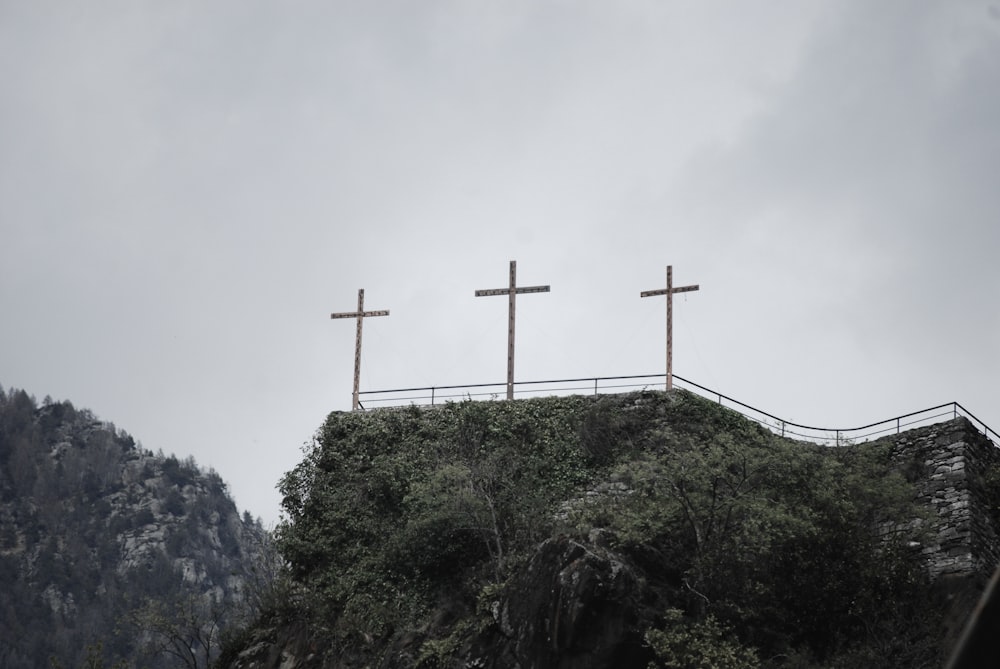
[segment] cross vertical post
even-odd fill
[[[669,390],[673,388],[672,359],[672,297],[674,293],[694,291],[700,290],[698,285],[673,287],[672,276],[672,266],[668,265],[666,269],[666,277],[667,285],[666,289],[660,289],[641,292],[640,297],[646,297],[662,295],[666,295],[667,300],[666,315],[666,327],[667,331],[666,344],[666,389]]]
[[[497,289],[475,290],[475,296],[508,295],[508,344],[507,377],[507,399],[513,399],[514,376],[515,326],[515,317],[516,295],[520,293],[527,293],[550,292],[550,285],[522,287],[516,287],[516,260],[510,260],[509,285],[507,289]]]
[[[508,345],[507,378],[507,399],[513,399],[514,369],[515,327],[516,269],[516,261],[511,261],[509,272]]]
[[[362,332],[363,317],[388,316],[390,311],[386,310],[364,311],[364,289],[359,289],[358,294],[358,304],[356,312],[343,312],[331,314],[331,319],[350,318],[356,318],[356,339],[354,373],[352,401],[352,410],[356,410],[360,407],[359,396],[360,370],[361,360]]]

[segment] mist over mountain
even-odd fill
[[[0,388],[0,665],[6,669],[95,666],[206,667],[217,654],[228,626],[252,618],[260,591],[268,575],[269,537],[259,521],[239,512],[220,474],[202,469],[191,459],[147,451],[126,432],[67,401],[37,401],[22,390]]]

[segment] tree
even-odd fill
[[[150,657],[167,656],[189,669],[208,669],[219,651],[221,632],[225,611],[223,605],[212,597],[186,594],[170,602],[151,600],[143,607],[132,612],[130,619],[131,625],[140,633],[146,653]]]
[[[273,533],[263,527],[259,520],[254,521],[247,511],[243,514],[243,551],[246,558],[243,573],[243,587],[239,597],[240,606],[231,620],[235,625],[247,625],[259,616],[278,594],[284,575],[284,563],[276,547]]]
[[[413,483],[404,499],[406,524],[399,536],[397,559],[411,566],[418,574],[438,578],[447,574],[458,575],[463,567],[477,560],[485,553],[490,556],[497,574],[502,571],[505,542],[499,528],[494,500],[465,463],[443,463],[425,477]]]
[[[86,648],[86,653],[83,662],[82,669],[105,669],[106,665],[104,656],[105,654],[103,642],[99,641],[93,644],[88,644]],[[109,669],[128,669],[128,663],[124,660],[120,660],[111,665]],[[56,657],[50,658],[52,669],[63,669],[63,665]]]
[[[603,504],[586,511],[591,524],[611,528],[619,537],[624,549],[637,556],[654,553],[664,574],[671,574],[672,604],[682,604],[686,615],[698,620],[712,617],[742,631],[744,641],[772,652],[784,652],[788,647],[805,644],[822,654],[838,653],[844,639],[860,639],[894,617],[890,602],[910,601],[922,585],[919,559],[905,548],[913,534],[880,535],[879,528],[888,523],[905,526],[916,516],[912,492],[901,475],[891,471],[887,450],[878,446],[825,448],[783,441],[755,430],[723,431],[697,442],[674,434],[656,449],[624,462],[613,471],[612,478],[625,484],[632,494],[604,499]]]

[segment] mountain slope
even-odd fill
[[[127,433],[66,402],[46,401],[40,406],[22,390],[0,391],[0,593],[0,665],[9,669],[49,666],[77,667],[86,661],[160,667],[204,667],[217,654],[224,626],[246,616],[258,565],[268,546],[266,532],[248,516],[241,517],[217,472],[202,472],[191,459],[183,461],[144,450]]]

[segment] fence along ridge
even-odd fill
[[[856,427],[843,428],[812,426],[789,421],[673,373],[673,379],[691,387],[686,389],[723,405],[783,436],[800,438],[816,442],[840,444],[847,440],[861,440],[920,424],[929,424],[932,420],[948,416],[956,418],[960,415],[966,418],[991,441],[1000,441],[1000,435],[957,401],[950,402]],[[385,402],[380,407],[397,407],[423,400],[419,405],[433,406],[438,402],[457,398],[498,397],[498,392],[467,392],[489,388],[506,388],[506,382],[446,385],[360,391],[359,395],[366,396],[369,402]],[[598,376],[548,380],[516,381],[515,392],[533,392],[530,387],[588,382],[587,387],[555,388],[548,389],[554,391],[587,390],[599,395],[625,388],[645,388],[657,384],[635,383],[602,386],[600,382],[619,381],[634,381],[646,379],[664,379],[663,373],[655,374],[616,376]],[[399,393],[425,393],[417,396],[398,396]],[[467,390],[463,394],[450,391]],[[815,434],[802,433],[798,430],[804,430]],[[383,399],[377,396],[393,395]],[[516,391],[520,387],[530,388]],[[865,434],[855,434],[871,430]]]

